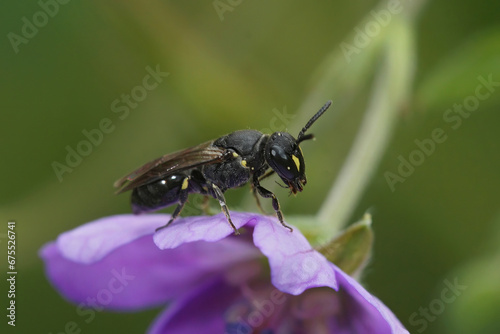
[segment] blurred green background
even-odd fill
[[[68,321],[75,321],[84,333],[143,332],[160,310],[128,314],[102,312],[88,325],[76,313],[76,307],[62,299],[46,280],[37,251],[45,243],[54,239],[62,232],[103,216],[130,212],[128,195],[115,196],[112,184],[118,178],[153,158],[240,129],[253,128],[258,130],[272,128],[276,110],[294,115],[307,98],[314,107],[285,125],[295,136],[305,120],[328,99],[334,99],[334,107],[312,129],[318,140],[302,144],[308,167],[308,184],[303,193],[289,198],[285,189],[276,188],[285,216],[317,213],[350,150],[376,82],[374,76],[381,66],[396,66],[399,61],[384,64],[379,54],[360,47],[358,56],[368,69],[352,83],[348,80],[358,65],[342,55],[341,43],[354,44],[355,29],[364,30],[366,19],[373,21],[370,11],[388,5],[374,1],[333,1],[298,3],[283,1],[219,1],[229,7],[219,14],[213,2],[131,1],[70,1],[52,10],[53,17],[36,17],[40,26],[31,38],[12,40],[12,33],[22,37],[23,17],[33,23],[33,15],[42,10],[37,2],[2,2],[0,16],[2,37],[0,74],[2,110],[0,126],[1,185],[0,200],[0,237],[2,252],[6,251],[7,220],[17,221],[17,327],[7,329],[19,333],[60,333]],[[500,81],[500,2],[456,1],[401,2],[400,6],[416,7],[391,18],[406,21],[413,47],[411,57],[401,53],[400,60],[413,66],[414,76],[405,84],[409,92],[397,109],[388,146],[375,166],[369,183],[347,222],[354,222],[368,209],[373,215],[376,240],[372,260],[362,280],[367,288],[389,306],[411,333],[500,333],[500,200],[500,131],[500,87],[496,87],[455,130],[443,118],[447,110],[473,96],[479,84],[478,76]],[[429,138],[435,128],[442,128],[448,138],[391,192],[384,173],[397,173],[400,155],[407,159],[418,148],[414,141]],[[86,139],[82,131],[96,128],[107,117],[114,126],[78,165],[58,179],[53,167],[54,161],[66,165],[67,146],[76,149],[79,142]],[[149,66],[170,74],[127,114],[112,111],[112,103],[141,84]],[[467,288],[428,321],[419,313],[421,308],[436,307],[446,283],[456,280]],[[247,187],[227,192],[228,205],[234,209],[257,210],[255,205],[243,206],[249,193]],[[331,56],[344,76],[324,79]],[[5,279],[1,281],[2,309],[7,308]],[[2,328],[8,327],[2,312]],[[4,255],[0,267],[6,272]]]

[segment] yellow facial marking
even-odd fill
[[[188,188],[189,178],[186,177],[183,181],[181,188],[183,190],[187,189]]]
[[[292,155],[292,158],[296,166],[298,171],[300,170],[300,162],[298,158],[294,155]]]
[[[246,160],[241,160],[241,164],[243,167],[247,167],[247,163]]]
[[[234,158],[238,157],[239,155],[235,152],[232,153],[232,154]]]

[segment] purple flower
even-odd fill
[[[256,214],[231,212],[233,222],[243,233],[235,237],[223,214],[210,217],[191,217],[180,219],[152,236],[152,230],[168,221],[169,216],[161,214],[140,216],[122,215],[103,218],[62,234],[57,240],[44,246],[40,253],[45,263],[48,278],[64,297],[79,305],[80,314],[86,314],[89,322],[94,315],[84,308],[132,311],[171,303],[149,328],[149,333],[189,334],[196,333],[238,334],[257,333],[408,333],[390,310],[380,301],[365,290],[360,284],[343,272],[312,247],[297,228],[291,233],[280,225],[275,218]]]

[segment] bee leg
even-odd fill
[[[275,194],[261,186],[258,182],[259,181],[254,181],[253,185],[257,190],[260,195],[265,198],[272,198],[272,205],[280,222],[284,227],[288,229],[289,229],[291,233],[293,230],[291,227],[285,224],[283,217],[278,200]]]
[[[252,183],[251,188],[251,190],[254,197],[256,201],[259,211],[263,214],[268,215],[268,214],[263,208],[260,201],[259,197],[257,196],[257,192],[256,188],[255,188]]]
[[[156,229],[155,232],[157,232],[165,228],[171,224],[179,215],[184,207],[186,202],[187,202],[189,193],[188,191],[188,187],[189,177],[186,177],[183,182],[181,189],[179,192],[179,203],[173,213],[170,220],[169,220],[167,224]]]
[[[223,193],[220,188],[216,185],[212,183],[212,188],[216,197],[220,204],[222,212],[224,213],[228,222],[233,229],[235,235],[239,235],[240,234],[237,229],[232,222],[227,206]]]
[[[259,211],[263,214],[268,215],[268,213],[264,210],[262,206],[259,198],[257,195],[257,191],[255,186],[254,183],[251,183],[251,187],[252,193],[256,201]],[[259,182],[264,179],[270,176],[275,173],[275,171],[271,169],[263,175],[258,178],[258,180]]]

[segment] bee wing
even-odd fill
[[[114,187],[117,188],[116,194],[124,192],[162,178],[170,174],[183,170],[206,164],[221,162],[226,154],[226,150],[212,145],[214,141],[210,141],[193,147],[170,154],[165,155],[159,158],[149,162],[131,173],[118,180],[114,183]]]

